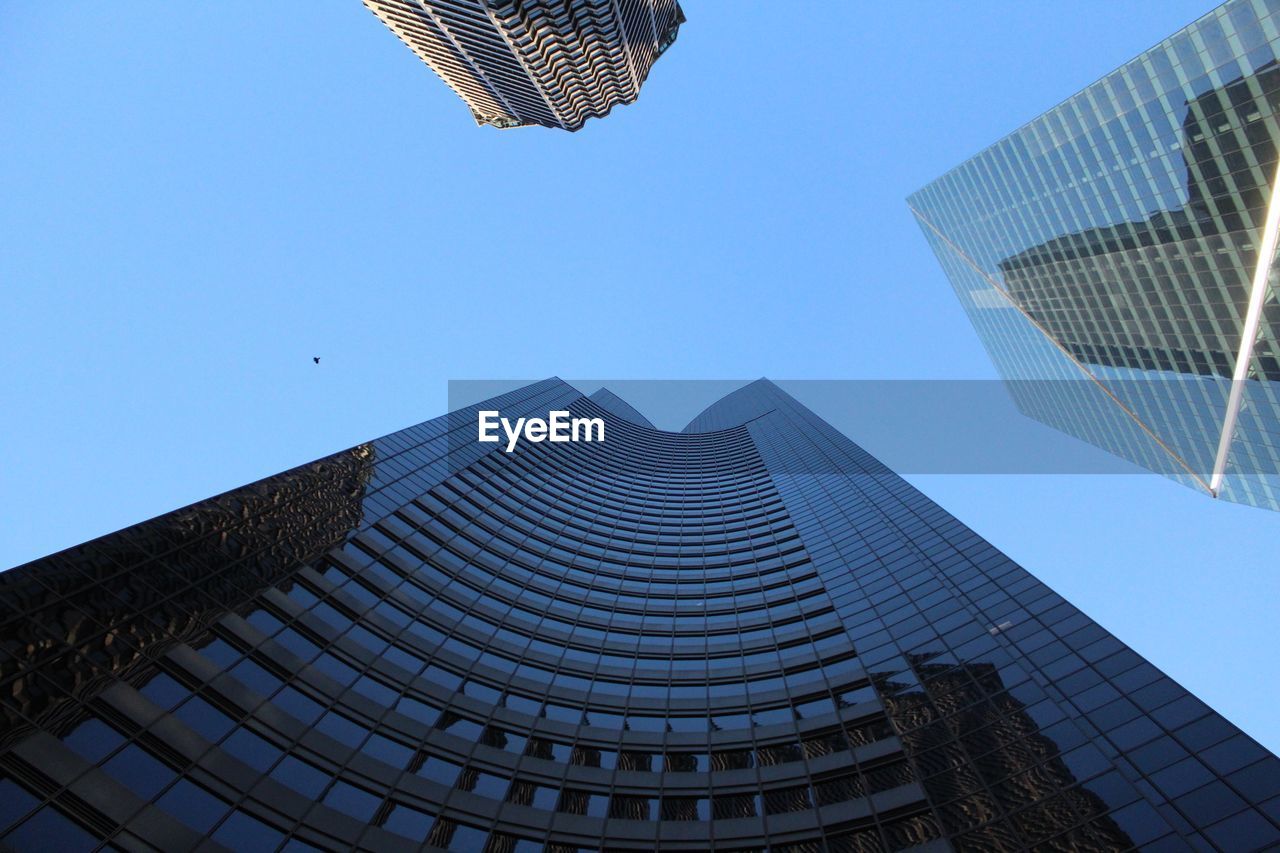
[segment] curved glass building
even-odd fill
[[[659,431],[612,393],[588,396],[550,379],[0,574],[0,843],[19,850],[154,850],[757,851],[1247,849],[1280,842],[1280,761],[776,386],[762,379],[726,396],[679,433]],[[606,421],[604,442],[522,443],[512,451],[475,441],[481,408],[512,418],[562,411]]]

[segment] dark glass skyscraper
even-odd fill
[[[760,380],[724,397],[679,433],[659,431],[608,391],[589,397],[549,379],[1,574],[0,841],[16,849],[353,849],[745,851],[1252,849],[1280,842],[1280,761],[776,386]],[[522,443],[512,452],[475,441],[479,408],[513,418],[563,410],[606,422],[604,442]]]

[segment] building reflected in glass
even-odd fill
[[[0,842],[16,849],[119,849],[567,851],[575,850],[804,851],[1238,848],[1279,843],[1280,761],[776,386],[762,379],[724,397],[679,433],[659,431],[611,392],[589,396],[549,379],[1,574],[0,703]],[[520,445],[513,454],[475,440],[478,408],[520,418],[560,410],[606,420],[605,442]]]
[[[1280,5],[1272,0],[1232,0],[1072,97],[914,194],[908,202],[1003,377],[1020,381],[1010,388],[1023,412],[1140,464],[1223,498],[1280,509],[1280,343],[1272,256],[1259,258],[1276,170],[1280,122]],[[1245,335],[1252,297],[1258,332]]]

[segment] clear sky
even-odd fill
[[[476,128],[463,104],[357,2],[228,3],[8,3],[0,20],[0,329],[0,567],[16,564],[445,412],[448,379],[547,377],[853,379],[989,379],[994,371],[904,203],[907,194],[1211,8],[1204,0],[1112,0],[852,3],[686,0],[687,25],[654,70],[639,101],[576,133]],[[1212,501],[1158,476],[986,476],[912,475],[910,480],[1273,750],[1280,750],[1280,679],[1274,654],[1280,514]]]

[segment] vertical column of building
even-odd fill
[[[1276,829],[1259,805],[1280,781],[1277,759],[913,488],[783,393],[765,385],[759,392],[773,399],[774,412],[749,426],[792,516],[802,518],[801,535],[924,783],[945,833],[981,846],[1034,845],[1055,836],[1091,848],[1203,835],[1220,846],[1245,831],[1267,837]]]

